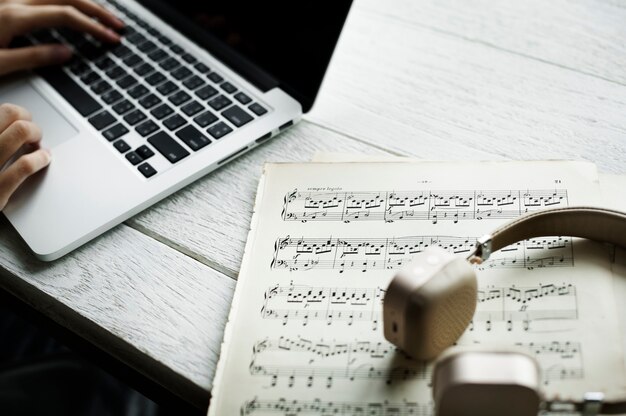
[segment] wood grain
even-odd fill
[[[396,0],[391,8],[384,2],[373,0],[362,0],[358,6],[378,16],[390,17],[414,26],[419,26],[470,42],[480,44],[558,66],[576,72],[588,74],[626,85],[626,74],[623,69],[626,64],[626,2],[619,0],[552,0],[548,2],[540,0],[501,0],[496,2],[487,0],[470,0],[466,1],[452,0]]]
[[[377,13],[364,8],[375,2],[357,3],[350,16],[317,104],[309,119],[394,152],[424,157],[435,148],[435,157],[441,159],[470,159],[487,158],[588,160],[596,162],[602,172],[626,173],[626,119],[623,114],[626,103],[626,87],[594,76],[568,70],[558,66],[430,29],[410,22],[421,19],[419,6],[406,7],[406,2],[398,0],[395,7],[379,2]],[[403,19],[382,14],[381,7],[396,13],[404,12]],[[495,18],[487,7],[485,20]],[[465,153],[467,147],[482,153]],[[554,36],[560,36],[559,27],[554,27]],[[455,15],[453,6],[447,14]],[[445,15],[433,20],[446,20]]]
[[[54,320],[98,344],[113,337],[123,341],[136,349],[110,351],[133,367],[158,379],[167,375],[156,366],[169,369],[207,392],[210,388],[234,288],[234,280],[124,225],[118,227],[78,250],[54,263],[41,263],[32,256],[5,219],[0,222],[0,262],[6,272],[0,283],[3,288],[17,295],[39,311],[43,311]],[[90,323],[79,322],[64,312],[66,307],[78,313]],[[99,346],[111,350],[112,344]]]

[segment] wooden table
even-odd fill
[[[258,180],[264,162],[310,160],[316,151],[413,156],[424,159],[585,159],[595,162],[603,173],[626,173],[626,1],[614,0],[385,0],[356,0],[314,109],[304,120],[281,136],[202,179],[52,265],[35,260],[5,220],[0,221],[0,288],[136,371],[197,406],[206,407],[226,321],[246,238]]]

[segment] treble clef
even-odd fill
[[[254,412],[255,410],[259,408],[257,401],[257,400],[256,396],[253,400],[245,402],[241,409],[241,416],[245,416],[250,414]]]
[[[297,188],[291,192],[286,194],[284,198],[284,202],[283,209],[281,214],[282,220],[286,220],[293,217],[287,212],[288,210],[288,205],[296,199],[298,193]]]

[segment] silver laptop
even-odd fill
[[[300,119],[302,114],[311,108],[352,1],[249,2],[238,0],[205,1],[183,0],[109,0],[101,2],[127,23],[121,45],[101,45],[91,37],[65,29],[44,30],[20,40],[20,44],[61,42],[72,45],[78,55],[67,65],[5,80],[0,85],[0,102],[10,102],[27,108],[44,131],[43,146],[51,149],[53,160],[48,168],[25,183],[11,199],[3,212],[38,258],[49,261],[60,257],[234,158],[270,139]]]

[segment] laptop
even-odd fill
[[[0,81],[0,102],[13,103],[27,108],[44,133],[42,146],[51,149],[52,162],[46,170],[26,181],[12,197],[3,213],[37,257],[45,261],[55,260],[211,171],[274,137],[298,121],[312,106],[350,7],[351,1],[316,2],[312,0],[253,2],[237,0],[101,0],[102,4],[126,22],[121,45],[103,45],[86,35],[62,28],[37,32],[21,40],[21,44],[63,42],[76,49],[76,57],[63,67],[50,68]]]

